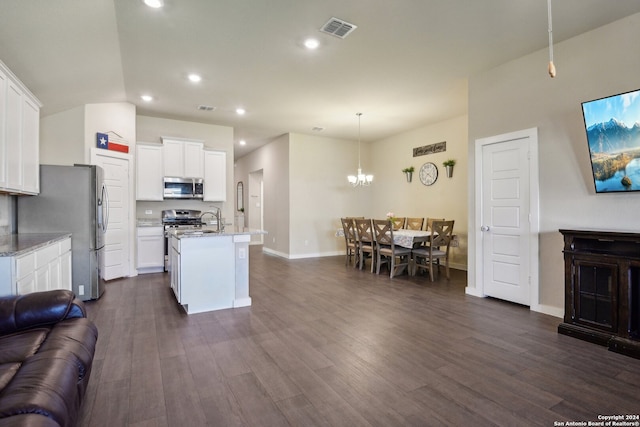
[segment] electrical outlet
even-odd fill
[[[145,209],[145,214],[148,215],[154,214],[153,213],[153,211],[149,209],[147,209],[146,211]]]
[[[245,259],[246,257],[246,252],[244,248],[239,248],[238,254],[238,258],[241,259]]]
[[[305,240],[304,243],[305,246],[308,246],[308,240]]]
[[[79,288],[79,295],[84,295],[84,285],[80,285]]]
[[[276,242],[276,238],[274,237],[273,236],[272,242],[275,243]]]

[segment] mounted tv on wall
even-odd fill
[[[582,103],[582,108],[596,193],[602,193],[640,191],[640,89],[637,90]]]

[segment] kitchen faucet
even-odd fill
[[[222,222],[221,213],[221,209],[217,207],[212,207],[217,210],[216,211],[215,213],[210,211],[203,212],[200,216],[201,221],[203,217],[208,214],[212,215],[216,218],[217,228],[217,232],[221,232],[221,220]]]

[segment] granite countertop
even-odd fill
[[[0,257],[7,257],[18,256],[55,242],[66,238],[71,237],[71,233],[22,233],[18,234],[14,234],[0,235]]]
[[[229,226],[224,232],[217,232],[215,227],[203,227],[202,229],[190,230],[186,232],[183,230],[171,230],[170,232],[175,235],[178,239],[187,238],[216,237],[226,236],[245,235],[250,235],[267,234],[267,232],[263,230],[249,229],[245,228],[243,231],[239,231],[233,230],[233,226]]]

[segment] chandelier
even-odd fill
[[[362,113],[357,113],[358,119],[358,164],[357,175],[348,175],[348,181],[353,187],[364,186],[369,186],[373,179],[373,175],[369,174],[365,174],[362,172],[360,160],[360,149],[361,141],[360,143],[361,132],[361,128],[360,124],[361,118]]]

